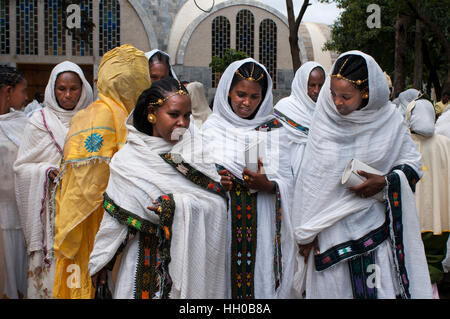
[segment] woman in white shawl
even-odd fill
[[[175,79],[178,79],[175,73],[171,64],[169,55],[165,52],[158,49],[153,50],[145,53],[145,55],[149,61],[149,70],[152,84],[153,83],[165,77],[169,76]]]
[[[306,144],[309,129],[319,93],[325,80],[325,72],[322,66],[318,63],[310,61],[302,65],[296,72],[292,85],[291,95],[280,100],[274,107],[274,115],[282,121],[289,133],[289,146],[291,157],[291,163],[293,172],[293,176],[297,176],[301,163],[303,151]]]
[[[450,138],[439,134],[435,134],[435,110],[432,103],[424,99],[420,99],[411,102],[406,109],[406,117],[408,126],[410,129],[412,138],[416,144],[419,151],[422,156],[422,163],[423,177],[417,185],[415,200],[419,216],[421,230],[434,294],[436,299],[439,299],[437,288],[437,284],[442,278],[444,270],[442,264],[447,252],[447,245],[450,229],[450,176],[449,172],[450,154]]]
[[[289,166],[289,154],[283,142],[287,139],[286,132],[281,123],[273,115],[272,81],[265,67],[250,58],[231,63],[221,77],[214,100],[213,112],[203,126],[202,130],[208,150],[212,152],[222,178],[222,183],[229,191],[228,246],[227,250],[228,260],[228,298],[287,298],[291,296],[290,287],[292,282],[294,245],[290,225],[289,203],[292,178]]]
[[[90,105],[93,101],[92,89],[79,66],[67,60],[55,66],[51,73],[45,92],[44,108],[36,112],[31,116],[23,134],[23,141],[19,149],[17,159],[14,164],[14,169],[16,177],[16,193],[20,216],[26,242],[29,259],[28,272],[28,298],[33,298],[43,299],[52,298],[52,291],[54,275],[53,244],[53,206],[49,199],[54,188],[54,180],[58,172],[57,168],[61,159],[64,142],[72,117],[79,111]]]
[[[225,298],[225,290],[226,194],[220,184],[220,178],[212,162],[197,156],[202,154],[201,144],[189,138],[188,131],[179,142],[178,137],[188,128],[191,111],[191,103],[186,89],[177,80],[168,77],[152,84],[151,88],[142,93],[127,126],[128,130],[127,144],[115,154],[110,163],[110,178],[104,197],[105,214],[95,240],[94,248],[90,256],[89,269],[94,285],[103,285],[106,281],[104,276],[114,263],[116,254],[122,253],[113,298],[140,299],[169,298]]]
[[[402,117],[389,102],[388,85],[381,69],[372,57],[358,51],[343,53],[334,64],[331,75],[326,80],[318,99],[300,172],[294,190],[293,222],[295,238],[299,246],[299,266],[307,258],[306,281],[302,280],[305,268],[299,270],[296,277],[299,291],[305,290],[307,298],[416,298],[432,298],[432,293],[413,194],[415,185],[422,173],[419,154]],[[379,171],[381,175],[356,170],[367,181],[352,188],[341,184],[341,178],[346,166],[352,159],[357,159]],[[372,197],[382,191],[388,202],[378,200]]]
[[[27,118],[23,112],[19,111],[23,106],[27,98],[27,81],[19,71],[12,67],[0,66],[0,176],[1,180],[0,187],[0,233],[2,246],[0,250],[0,284],[0,298],[9,299],[26,298],[27,256],[15,197],[13,164],[16,158],[18,149],[22,138],[23,130],[27,122]]]

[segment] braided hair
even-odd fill
[[[165,64],[167,68],[169,71],[169,76],[173,78],[174,78],[174,74],[173,76],[171,68],[170,63],[169,56],[165,55],[159,51],[154,54],[153,54],[149,60],[149,65],[153,64],[154,63],[160,63]]]
[[[22,73],[16,69],[16,68],[5,65],[0,65],[0,88],[1,88],[5,86],[9,86],[14,87],[24,79],[24,77]]]
[[[142,92],[139,97],[133,113],[133,125],[137,130],[150,136],[152,136],[153,132],[153,127],[151,123],[147,120],[148,114],[148,108],[149,104],[155,102],[159,100],[164,100],[169,94],[180,91],[180,89],[188,95],[188,92],[184,85],[175,79],[170,77],[167,77],[152,83],[151,87]],[[156,110],[161,106],[157,104],[153,104]]]

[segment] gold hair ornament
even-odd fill
[[[341,72],[348,60],[348,58],[347,58],[341,67],[339,71],[335,76],[335,74],[331,74],[331,77],[335,77],[339,79],[343,79],[347,81],[357,85],[359,86],[363,83],[369,80],[367,78],[363,80],[352,80],[347,78],[343,76],[342,76]]]
[[[241,77],[242,78],[251,82],[256,81],[256,82],[260,80],[264,77],[264,72],[262,73],[261,74],[257,80],[256,78],[255,80],[253,72],[254,74],[255,63],[252,63],[252,70],[250,76],[248,78],[242,75],[239,71],[239,69],[237,69],[235,73]]]
[[[178,79],[179,90],[178,91],[174,93],[169,95],[163,99],[161,99],[161,98],[154,102],[150,102],[149,105],[158,105],[160,106],[166,101],[170,98],[176,95],[180,95],[181,96],[185,95],[189,95],[188,92],[183,91],[182,86],[181,88],[181,83]]]

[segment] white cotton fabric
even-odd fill
[[[303,64],[297,71],[292,82],[291,95],[282,99],[275,105],[274,109],[277,110],[302,126],[309,128],[312,119],[316,104],[308,95],[308,82],[311,71],[317,67],[322,68],[324,75],[326,74],[323,66],[316,62],[311,61]],[[291,157],[291,163],[293,171],[293,176],[296,176],[300,167],[302,156],[307,139],[307,134],[293,127],[288,123],[283,122],[284,126],[289,131],[289,146]]]
[[[407,124],[410,128],[411,131],[418,134],[426,137],[430,137],[434,135],[435,131],[435,111],[432,103],[427,100],[423,99],[414,100],[409,103],[406,109],[406,116]]]
[[[42,105],[36,100],[34,100],[26,106],[24,110],[25,115],[29,118],[35,112],[41,109],[42,109]]]
[[[272,81],[265,67],[253,59],[249,58],[234,62],[226,69],[219,82],[214,101],[213,113],[209,117],[202,127],[206,149],[211,152],[216,163],[224,167],[236,177],[242,179],[242,173],[245,166],[244,148],[251,142],[259,138],[264,140],[266,158],[263,161],[264,170],[268,179],[277,183],[280,189],[282,209],[281,236],[282,263],[283,273],[280,287],[276,292],[273,268],[275,225],[275,195],[262,192],[257,193],[257,242],[255,262],[254,283],[255,298],[292,298],[291,285],[292,285],[294,246],[290,218],[290,206],[292,187],[292,175],[290,169],[290,161],[288,147],[286,143],[287,133],[284,127],[267,132],[263,130],[256,132],[255,128],[275,117],[271,114],[273,108]],[[228,101],[228,95],[233,77],[237,69],[246,62],[254,62],[263,68],[268,81],[268,87],[267,92],[254,118],[250,120],[241,118],[234,113]],[[227,252],[228,258],[228,277],[231,273],[231,216],[227,226],[229,231]],[[231,279],[228,279],[227,298],[231,297]],[[228,214],[232,211],[229,207]]]
[[[110,178],[106,192],[118,206],[158,225],[159,217],[146,208],[161,195],[172,194],[175,201],[175,213],[172,227],[171,256],[169,271],[173,284],[169,298],[225,298],[226,275],[225,271],[226,263],[226,200],[194,184],[161,158],[159,154],[167,152],[180,154],[184,160],[203,151],[190,139],[188,133],[174,146],[160,138],[149,136],[136,130],[133,126],[128,125],[128,140],[126,145],[114,155],[110,164]],[[95,274],[111,260],[126,237],[128,227],[121,224],[105,212],[89,261],[89,270],[91,275]],[[113,298],[133,298],[138,248],[138,235],[129,241],[123,252]],[[220,179],[214,166],[199,161],[191,164],[218,183]]]
[[[440,134],[450,138],[450,111],[446,111],[442,113],[436,122],[436,127],[435,132],[436,134]]]
[[[330,77],[328,76],[320,93],[312,122],[301,168],[294,188],[293,221],[295,238],[298,244],[306,244],[311,242],[318,236],[319,250],[323,252],[332,247],[344,242],[357,239],[382,225],[385,221],[386,204],[372,198],[360,198],[341,184],[341,177],[346,165],[351,159],[355,158],[385,174],[389,173],[393,167],[403,164],[409,165],[421,176],[421,167],[420,156],[403,119],[388,100],[389,92],[386,79],[381,69],[373,58],[359,51],[350,51],[341,55],[353,54],[362,56],[365,60],[368,68],[369,94],[368,105],[345,116],[339,115],[330,93]],[[303,258],[298,255],[299,270],[296,274],[296,279],[304,279]],[[307,272],[306,276],[315,276],[318,272]],[[298,282],[297,289],[302,290],[302,282]],[[311,290],[316,287],[305,287]]]
[[[71,119],[76,113],[90,105],[93,100],[92,88],[85,78],[83,72],[79,66],[69,61],[65,61],[57,65],[52,71],[45,92],[44,109],[34,112],[29,119],[28,124],[22,132],[23,138],[14,167],[16,182],[16,193],[21,221],[26,241],[28,253],[39,250],[45,249],[47,253],[45,257],[51,259],[52,255],[53,237],[52,215],[50,199],[51,192],[53,188],[47,174],[50,168],[58,168],[65,137],[69,128]],[[58,104],[55,94],[55,83],[59,74],[68,71],[76,73],[82,81],[82,89],[79,101],[74,109],[69,111],[61,108]]]
[[[165,52],[158,49],[155,49],[145,53],[145,55],[147,58],[147,60],[150,60],[151,57],[158,52],[159,52],[165,55],[169,58],[170,72],[173,78],[176,78],[174,79],[178,80],[178,78],[172,66],[172,64],[170,61],[170,56]]]
[[[415,99],[420,95],[420,92],[416,89],[408,89],[408,90],[401,92],[398,97],[397,103],[397,107],[401,114],[405,117],[406,117],[406,109],[409,103]]]
[[[197,82],[191,82],[186,85],[186,89],[188,90],[191,100],[192,110],[192,115],[194,119],[195,127],[200,128],[207,119],[212,112],[207,102],[205,94],[204,87],[202,83],[195,81]]]
[[[23,130],[27,122],[26,115],[22,112],[11,109],[9,113],[0,115],[0,177],[1,181],[0,186],[0,234],[2,238],[0,241],[3,245],[0,257],[3,270],[3,286],[0,287],[0,296],[5,296],[12,299],[22,298],[26,297],[27,271],[27,258],[25,245],[18,212],[14,188],[15,183],[14,179],[13,164],[16,158],[18,148],[21,142]]]

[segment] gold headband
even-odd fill
[[[161,99],[161,98],[154,102],[150,102],[149,104],[152,105],[160,105],[160,106],[171,97],[177,95],[181,95],[181,96],[185,95],[189,95],[188,92],[183,91],[181,86],[181,82],[178,80],[179,89],[178,91],[174,93],[169,95],[163,99]]]
[[[339,79],[343,79],[348,81],[359,86],[363,83],[369,80],[367,78],[363,80],[352,80],[347,78],[343,76],[342,76],[341,72],[346,63],[347,63],[348,59],[349,58],[347,58],[341,67],[338,73],[339,74],[333,75],[335,74],[331,74],[331,77],[335,77]]]
[[[252,70],[250,76],[248,78],[242,75],[239,71],[239,69],[237,69],[235,73],[241,77],[242,78],[251,82],[256,81],[257,81],[261,80],[264,76],[264,72],[260,75],[258,79],[255,79],[253,76],[255,65],[255,63],[252,63]]]

